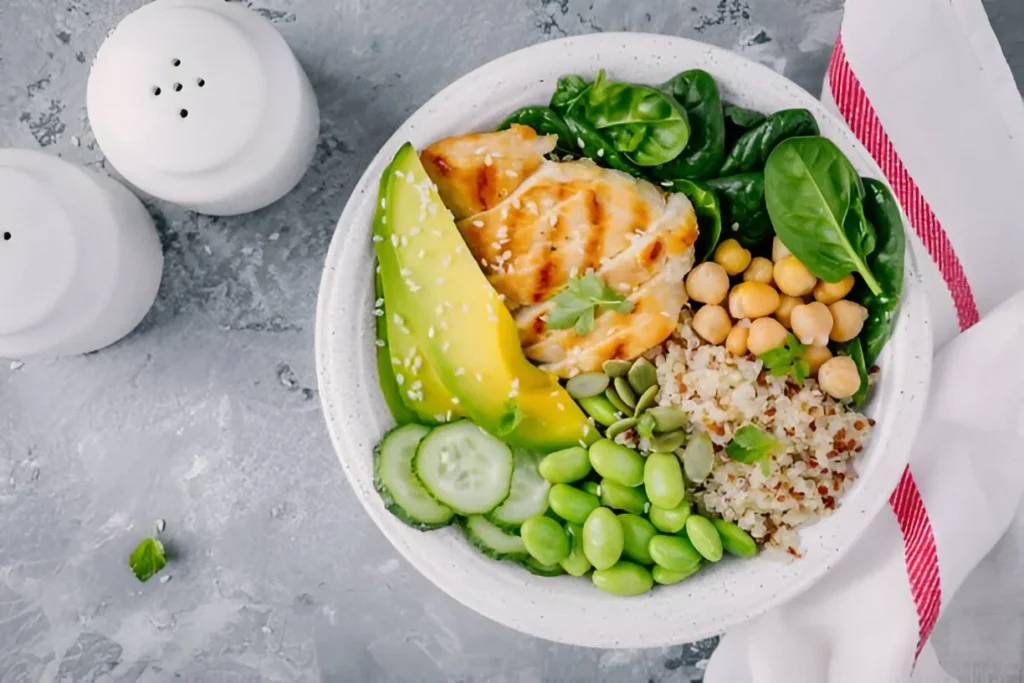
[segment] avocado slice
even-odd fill
[[[388,171],[385,222],[390,235],[379,251],[392,251],[398,263],[398,281],[393,270],[381,272],[388,302],[394,292],[403,289],[415,304],[399,305],[408,330],[418,336],[425,363],[430,365],[467,415],[479,426],[517,446],[549,451],[595,440],[598,436],[588,419],[553,376],[530,363],[521,350],[517,328],[512,317],[480,269],[426,173],[413,147],[408,143],[400,149]],[[389,327],[392,342],[395,331]]]
[[[389,165],[382,176],[373,227],[373,240],[378,259],[377,271],[375,275],[375,313],[377,324],[377,362],[380,385],[386,401],[397,424],[419,422],[423,424],[436,424],[464,417],[464,412],[452,393],[445,387],[420,348],[420,341],[423,337],[413,331],[414,325],[405,314],[408,307],[416,305],[407,288],[400,286],[401,280],[394,250],[385,247],[391,238],[384,208],[390,180],[395,178]]]

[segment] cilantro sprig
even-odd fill
[[[732,441],[726,446],[726,455],[732,460],[746,464],[752,464],[759,463],[764,476],[768,477],[770,473],[770,457],[782,446],[781,442],[754,425],[746,425],[737,429]]]
[[[575,327],[577,334],[584,335],[592,331],[596,315],[596,309],[600,308],[626,314],[633,312],[633,303],[607,285],[599,275],[592,273],[578,278],[571,279],[563,289],[550,300],[554,305],[548,315],[546,324],[548,328],[557,330]]]
[[[810,368],[807,362],[801,359],[807,347],[800,343],[796,337],[790,332],[781,346],[771,349],[757,356],[767,370],[774,376],[783,376],[790,375],[799,386],[810,376]]]

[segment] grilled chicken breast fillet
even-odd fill
[[[552,162],[543,157],[554,148],[554,136],[539,137],[528,127],[515,126],[505,131],[444,139],[422,152],[424,163],[474,256],[515,317],[526,356],[563,378],[599,368],[606,359],[632,359],[666,339],[675,327],[686,297],[683,279],[693,264],[693,247],[698,231],[693,207],[683,194],[666,195],[653,184],[587,161]],[[601,310],[590,333],[578,336],[574,330],[548,330],[544,321],[552,306],[549,300],[573,278],[596,271],[606,284],[630,299],[635,305],[630,315]]]

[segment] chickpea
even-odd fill
[[[714,261],[723,267],[730,276],[737,275],[741,273],[747,268],[751,261],[751,255],[750,251],[742,247],[738,241],[734,239],[727,239],[719,244],[714,253]]]
[[[703,305],[694,315],[691,323],[694,330],[701,337],[711,344],[721,344],[728,336],[732,327],[732,323],[728,313],[721,305]]]
[[[773,264],[769,259],[762,257],[754,257],[742,276],[744,281],[755,281],[771,285],[773,280]]]
[[[831,339],[838,342],[844,342],[852,340],[862,331],[868,312],[864,306],[848,300],[842,299],[828,306],[833,318],[834,323],[830,335]]]
[[[820,280],[815,286],[813,290],[814,299],[826,305],[829,305],[845,297],[852,289],[854,285],[854,276],[850,274],[835,283],[830,283]]]
[[[730,331],[725,341],[725,346],[728,351],[735,356],[743,356],[747,354],[748,350],[748,339],[751,323],[749,320],[745,319],[738,322]]]
[[[820,368],[824,363],[833,357],[831,352],[826,345],[811,345],[806,348],[801,358],[804,361],[808,364],[811,376],[817,376]]]
[[[764,317],[752,321],[747,341],[749,352],[755,355],[759,355],[769,350],[783,345],[789,333],[778,321],[773,318]]]
[[[789,255],[775,262],[773,273],[775,282],[780,291],[791,296],[801,296],[811,293],[817,283],[817,279],[795,256]]]
[[[783,258],[791,255],[790,251],[782,242],[778,236],[773,237],[772,250],[772,261],[777,262]]]
[[[814,302],[796,306],[792,312],[791,319],[793,332],[801,343],[807,345],[824,345],[828,343],[830,333],[833,326],[833,318],[827,306],[820,302]]]
[[[698,265],[690,271],[686,278],[685,284],[687,293],[690,298],[701,303],[716,305],[725,300],[729,290],[729,277],[724,268],[716,262],[706,262]]]
[[[828,360],[819,368],[818,377],[818,383],[823,391],[834,398],[841,399],[852,396],[859,390],[861,379],[855,362],[847,356],[838,356]]]
[[[792,312],[796,307],[804,304],[803,298],[795,297],[784,294],[780,296],[780,303],[774,314],[775,318],[787,328],[792,328],[791,319]]]
[[[769,285],[759,282],[743,282],[733,287],[729,295],[728,304],[730,313],[734,319],[752,318],[758,318],[771,315],[777,309],[780,300],[778,292]]]

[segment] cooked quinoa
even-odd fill
[[[801,388],[791,380],[762,372],[762,363],[753,356],[735,357],[722,346],[710,345],[699,338],[690,325],[691,314],[685,309],[677,330],[664,344],[646,354],[655,364],[661,389],[657,404],[679,406],[690,415],[691,430],[704,430],[715,444],[717,459],[711,475],[688,494],[698,507],[737,523],[759,541],[797,556],[801,553],[796,528],[813,522],[833,511],[856,477],[854,461],[863,448],[874,421],[824,394],[812,377]],[[784,444],[772,457],[768,477],[757,464],[745,464],[728,459],[723,452],[738,428],[750,424],[757,425]],[[618,436],[619,441],[637,443],[635,431]],[[641,449],[648,445],[640,438]]]

